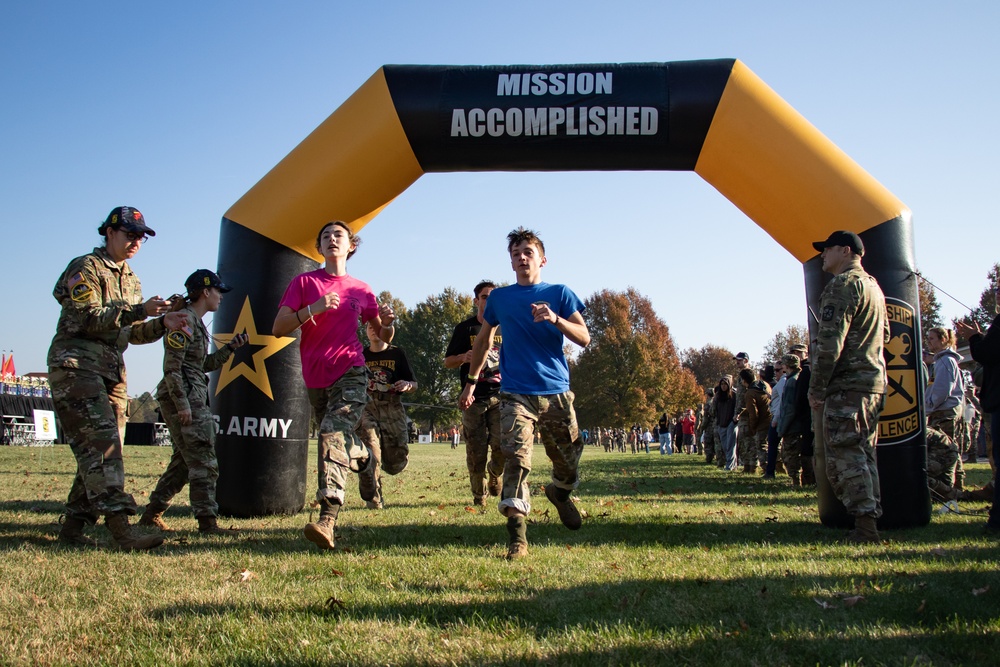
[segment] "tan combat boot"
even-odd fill
[[[494,497],[499,496],[502,488],[502,481],[501,477],[493,475],[494,474],[488,472],[488,479],[487,488],[489,495]]]
[[[204,517],[196,517],[199,525],[198,529],[199,533],[208,534],[230,536],[236,535],[239,531],[232,529],[228,529],[219,527],[217,521],[217,517],[213,516],[206,516]]]
[[[121,549],[128,551],[153,549],[163,544],[163,537],[159,535],[139,535],[130,527],[127,514],[107,515],[105,522],[114,539]]]
[[[378,462],[370,449],[368,449],[369,455],[365,461],[363,467],[359,467],[358,473],[359,483],[359,490],[361,498],[366,501],[376,501],[378,498],[378,481],[376,476],[377,472]]]
[[[66,517],[58,534],[59,540],[65,543],[80,546],[97,546],[97,541],[87,536],[82,532],[87,523],[81,519],[73,517]]]
[[[139,526],[156,528],[163,532],[173,532],[172,530],[165,522],[162,518],[163,512],[161,511],[151,511],[148,507],[136,524]]]
[[[336,522],[341,506],[325,498],[321,502],[321,511],[319,519],[314,523],[308,523],[303,530],[305,538],[325,550],[332,550],[335,546],[335,532]]]
[[[877,544],[881,542],[877,529],[875,516],[867,515],[855,516],[855,528],[847,536],[846,541],[851,543],[862,544],[868,543]]]

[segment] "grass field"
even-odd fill
[[[579,506],[587,513],[581,531],[566,531],[540,490],[551,468],[540,449],[536,452],[528,559],[504,561],[506,531],[495,506],[483,512],[471,508],[463,449],[437,444],[413,446],[408,470],[385,480],[387,509],[365,510],[354,489],[339,522],[337,551],[320,553],[300,532],[315,510],[295,515],[219,522],[242,529],[236,537],[201,538],[183,496],[165,517],[175,530],[160,549],[139,555],[116,552],[104,526],[91,531],[103,548],[75,549],[56,542],[57,523],[75,465],[67,447],[0,449],[0,664],[241,665],[675,665],[994,665],[1000,663],[1000,542],[982,535],[982,505],[963,505],[961,514],[934,514],[930,527],[884,532],[881,545],[851,546],[839,542],[844,532],[820,526],[813,494],[792,489],[787,482],[722,472],[692,456],[608,454],[589,447],[583,456]],[[167,448],[126,447],[127,488],[142,505],[170,455]],[[970,466],[969,483],[982,484],[990,473],[985,463]]]

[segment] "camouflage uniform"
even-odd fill
[[[316,421],[320,424],[318,444],[318,483],[317,500],[321,502],[325,499],[342,506],[345,499],[346,480],[349,471],[359,472],[362,496],[371,495],[366,500],[374,500],[374,471],[378,468],[375,459],[369,456],[369,450],[361,441],[356,432],[368,400],[367,385],[367,372],[365,366],[355,366],[346,371],[334,384],[325,388],[306,388]],[[362,461],[367,467],[361,469]]]
[[[552,464],[552,484],[559,489],[574,490],[578,483],[578,464],[584,448],[573,408],[574,395],[571,390],[563,393],[545,396],[516,394],[501,392],[502,451],[506,459],[504,470],[501,509],[511,507],[529,516],[531,510],[529,486],[527,479],[532,467],[532,456],[536,428],[540,434],[546,453]]]
[[[949,500],[957,498],[960,490],[954,483],[959,454],[958,448],[950,437],[940,430],[929,426],[926,431],[928,487],[938,500]]]
[[[499,390],[500,386],[499,360],[502,343],[501,327],[497,327],[493,334],[493,343],[475,384],[474,401],[462,414],[462,433],[466,442],[466,461],[472,495],[476,504],[483,505],[488,494],[496,494],[504,468],[504,459],[500,445],[500,432],[501,424]],[[457,325],[445,353],[446,357],[461,355],[471,350],[482,327],[476,314]],[[458,369],[460,385],[471,383],[468,377],[470,365],[464,362]],[[600,445],[600,429],[596,429],[596,443]]]
[[[943,433],[953,443],[958,443],[958,431],[963,424],[961,404],[958,408],[951,410],[941,410],[930,412],[927,416],[927,422],[928,428],[933,428]],[[964,489],[965,471],[961,459],[961,450],[956,463],[955,478],[955,487],[959,490]]]
[[[834,492],[850,514],[878,518],[882,513],[875,447],[878,418],[884,402],[885,378],[883,347],[889,336],[889,327],[883,294],[876,281],[858,265],[853,265],[832,278],[823,291],[820,302],[820,320],[811,356],[810,400],[824,400],[823,410],[813,414],[822,421],[814,421],[816,446],[824,448],[827,474]]]
[[[125,478],[122,449],[128,402],[123,352],[129,344],[145,344],[158,340],[165,332],[162,317],[147,321],[139,280],[125,261],[120,266],[112,260],[103,247],[97,247],[92,253],[72,260],[57,281],[53,293],[62,309],[48,354],[49,378],[55,409],[78,466],[67,502],[66,516],[92,525],[100,515],[137,514],[134,498],[124,491]]]
[[[706,462],[711,463],[715,457],[716,429],[716,417],[715,404],[713,400],[709,400],[704,403],[703,410],[703,420],[701,426],[701,437],[703,437]]]
[[[197,517],[216,517],[218,513],[216,498],[216,484],[219,474],[215,448],[215,424],[209,405],[207,373],[218,369],[229,359],[233,351],[229,344],[209,353],[210,336],[200,317],[190,307],[180,311],[187,314],[188,324],[178,331],[168,333],[164,338],[164,377],[158,385],[156,394],[162,416],[168,427],[173,445],[173,452],[168,465],[150,496],[147,513],[159,514],[166,510],[174,496],[188,483],[192,513]],[[187,426],[181,423],[179,415],[181,411],[191,411],[191,422]]]
[[[406,412],[401,399],[401,394],[391,388],[399,380],[416,382],[403,349],[389,344],[383,351],[373,352],[370,347],[364,351],[369,377],[367,387],[369,400],[363,411],[358,433],[362,442],[371,449],[376,462],[375,475],[376,495],[369,503],[369,507],[381,507],[384,501],[381,482],[381,469],[391,475],[399,474],[407,467],[409,450]]]
[[[762,471],[766,469],[767,449],[767,434],[771,419],[770,408],[770,399],[771,391],[766,382],[756,380],[750,387],[744,389],[745,404],[743,413],[740,418],[744,425],[740,427],[739,436],[739,456],[740,462],[747,470],[754,471],[759,465]],[[741,386],[743,381],[737,381]]]

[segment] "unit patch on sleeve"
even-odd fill
[[[166,339],[169,346],[176,349],[184,349],[187,344],[187,337],[180,331],[172,331],[167,334]]]
[[[92,288],[85,280],[82,273],[78,272],[68,280],[67,284],[72,300],[78,302],[83,302],[89,300],[93,292]]]

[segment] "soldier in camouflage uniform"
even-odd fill
[[[572,531],[580,528],[583,520],[570,495],[578,483],[578,467],[583,448],[573,406],[574,395],[569,388],[569,371],[563,348],[564,336],[581,347],[590,343],[590,335],[582,313],[585,305],[568,287],[541,282],[541,269],[546,263],[544,246],[535,233],[522,227],[508,234],[508,250],[517,284],[494,289],[487,302],[482,327],[474,343],[469,375],[470,380],[477,381],[486,361],[497,326],[502,327],[504,338],[500,359],[501,393],[502,450],[506,458],[499,510],[508,520],[508,559],[522,558],[528,554],[525,519],[531,510],[528,476],[532,466],[532,453],[537,428],[552,466],[551,482],[545,485],[545,495],[556,508],[563,524]],[[459,407],[467,410],[474,400],[474,383],[465,384],[459,399]]]
[[[811,358],[811,375],[808,396],[810,404],[822,420],[815,424],[816,446],[825,448],[826,472],[835,494],[855,520],[855,528],[847,538],[855,542],[879,542],[876,521],[882,512],[875,446],[878,420],[883,405],[886,379],[882,348],[889,337],[889,326],[883,294],[875,279],[864,271],[861,264],[864,248],[861,239],[851,231],[837,231],[825,241],[812,244],[822,254],[823,270],[834,275],[822,292],[818,328]]]
[[[358,432],[362,442],[370,448],[379,466],[375,472],[376,496],[366,502],[369,509],[381,509],[384,505],[384,495],[382,487],[380,469],[393,476],[400,473],[407,467],[409,450],[406,413],[401,398],[402,394],[416,390],[417,384],[405,353],[401,348],[386,343],[378,336],[373,324],[369,323],[365,327],[370,346],[364,350],[365,361],[368,371],[368,392],[369,400],[364,409]]]
[[[494,333],[494,343],[487,356],[487,362],[476,381],[469,379],[469,368],[474,342],[482,327],[482,317],[489,295],[496,287],[495,283],[485,280],[479,282],[474,289],[475,314],[456,325],[445,352],[444,364],[446,368],[458,369],[460,385],[474,384],[474,402],[463,412],[462,419],[463,434],[466,442],[466,463],[474,505],[486,507],[488,495],[497,497],[500,493],[505,458],[501,450],[500,385],[499,360],[503,334],[498,330]],[[600,428],[595,428],[596,445],[600,446]]]
[[[736,442],[737,462],[743,466],[743,472],[752,472],[756,467],[756,456],[751,459],[750,454],[754,448],[755,436],[747,426],[746,397],[746,388],[739,379],[739,372],[750,367],[749,355],[745,352],[739,352],[733,359],[737,367],[736,377],[732,387],[735,397],[735,413],[733,419],[736,429],[735,438]]]
[[[762,473],[766,473],[767,445],[767,435],[771,420],[770,406],[771,388],[766,382],[758,379],[753,369],[747,368],[740,371],[738,384],[744,388],[745,412],[745,428],[741,428],[739,456],[746,473],[754,473],[759,465]]]
[[[715,458],[716,454],[716,417],[715,404],[713,400],[714,396],[714,388],[709,388],[706,392],[706,400],[703,406],[703,418],[700,428],[699,438],[703,440],[705,457],[707,463],[711,464]]]
[[[73,544],[93,545],[97,543],[83,534],[83,527],[94,524],[101,515],[119,546],[128,550],[153,548],[162,543],[162,536],[138,536],[129,525],[128,516],[138,512],[134,498],[124,490],[125,477],[122,448],[128,401],[123,353],[129,344],[146,344],[160,339],[167,329],[176,330],[187,322],[182,313],[167,313],[170,303],[157,296],[143,302],[140,282],[126,261],[135,256],[144,240],[156,233],[146,225],[141,213],[130,206],[115,207],[97,231],[105,238],[105,245],[71,261],[56,283],[53,294],[62,308],[55,334],[48,353],[49,379],[56,411],[78,466],[67,502],[66,519],[60,532],[60,540]]]
[[[209,407],[207,373],[220,368],[230,357],[234,350],[246,343],[247,335],[241,333],[215,351],[209,352],[211,338],[202,320],[206,313],[218,311],[223,294],[232,290],[214,272],[202,268],[189,276],[185,283],[187,298],[176,305],[187,315],[188,324],[164,337],[163,380],[158,384],[156,396],[172,440],[173,453],[153,492],[139,525],[156,527],[163,531],[171,530],[161,517],[173,498],[188,483],[191,509],[198,521],[199,532],[210,534],[230,534],[217,525],[216,483],[219,473],[215,447],[215,423]]]

